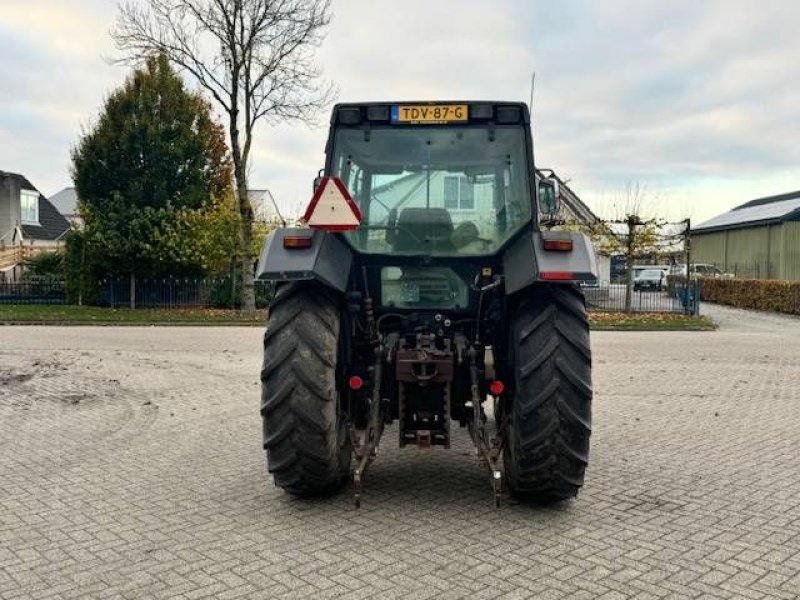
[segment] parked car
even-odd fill
[[[734,278],[733,274],[724,272],[713,264],[701,264],[691,264],[690,275],[692,277],[729,278]],[[685,276],[686,270],[686,264],[675,264],[670,269],[670,275]]]
[[[658,270],[663,272],[665,279],[670,273],[670,267],[667,265],[662,265],[653,264],[649,265],[633,265],[633,277],[634,281],[638,278],[641,273],[647,270]]]
[[[663,270],[659,269],[646,269],[636,273],[634,276],[634,291],[651,290],[661,291],[665,283],[665,274]]]

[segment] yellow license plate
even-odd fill
[[[391,117],[392,123],[411,124],[437,124],[459,122],[468,122],[468,105],[464,104],[448,104],[444,105],[392,105]]]

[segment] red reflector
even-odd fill
[[[322,177],[315,191],[310,203],[304,215],[304,219],[310,227],[334,231],[354,230],[359,226],[362,216],[358,207],[343,181],[336,177]]]
[[[286,249],[301,249],[310,248],[312,245],[313,237],[309,235],[310,236],[287,236],[283,238],[283,247]]]
[[[544,249],[550,251],[555,251],[568,252],[573,250],[573,240],[569,239],[544,239],[543,242]]]
[[[575,274],[571,272],[551,271],[544,271],[539,274],[541,280],[560,280],[558,281],[575,280]]]
[[[363,386],[363,380],[360,376],[354,375],[349,378],[348,384],[350,389],[355,391],[360,390]]]
[[[498,396],[502,394],[504,390],[504,385],[502,381],[498,380],[495,380],[490,383],[489,389],[490,393],[495,396]]]

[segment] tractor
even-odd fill
[[[560,209],[558,180],[535,169],[529,109],[523,102],[457,102],[345,103],[333,107],[324,168],[314,182],[315,192],[301,227],[276,229],[266,237],[255,277],[276,283],[264,337],[261,408],[267,465],[276,485],[299,497],[333,493],[351,479],[355,505],[360,506],[364,481],[387,426],[395,424],[399,446],[450,447],[455,424],[466,429],[487,472],[496,505],[505,491],[524,502],[551,503],[577,496],[588,462],[592,395],[589,329],[581,283],[597,281],[597,261],[586,235],[554,229]]]

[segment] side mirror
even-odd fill
[[[538,186],[538,200],[539,214],[540,218],[546,218],[549,220],[554,220],[559,211],[560,207],[559,183],[557,180],[548,178],[540,180]]]
[[[313,192],[317,191],[320,185],[323,178],[323,172],[325,172],[321,169],[316,176],[313,181]]]

